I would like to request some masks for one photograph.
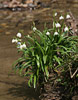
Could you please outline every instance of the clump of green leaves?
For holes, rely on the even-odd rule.
[[[14,41],[17,45],[18,49],[18,51],[22,52],[22,56],[14,63],[14,69],[17,70],[18,68],[20,75],[29,76],[28,86],[29,84],[29,86],[33,85],[35,89],[38,83],[39,84],[43,84],[48,81],[49,75],[51,70],[55,71],[58,74],[60,71],[63,75],[64,74],[67,72],[71,73],[70,72],[70,68],[71,62],[78,53],[77,50],[78,49],[77,47],[78,37],[76,36],[70,36],[68,35],[72,33],[71,32],[69,26],[67,26],[64,22],[64,20],[67,20],[62,16],[60,16],[58,21],[54,19],[58,16],[55,14],[54,18],[53,23],[53,27],[50,29],[49,29],[46,27],[42,32],[35,27],[35,24],[33,27],[33,31],[31,37],[30,35],[24,36],[24,42],[23,39],[19,39],[21,38],[20,32],[12,41],[14,44]],[[70,15],[68,15],[64,17],[68,18],[69,17],[70,19]],[[75,75],[77,76],[76,73]]]

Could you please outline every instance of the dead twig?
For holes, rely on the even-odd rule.
[[[75,76],[78,71],[78,67],[72,75],[72,72],[70,67],[69,65],[70,77],[73,78]]]

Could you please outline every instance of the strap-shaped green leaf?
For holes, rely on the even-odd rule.
[[[43,58],[44,64],[46,64],[47,59],[47,55],[44,55]]]
[[[28,61],[30,62],[26,62],[25,64],[22,64],[22,67],[19,71],[20,76],[21,74],[21,73],[25,67],[26,68],[30,66],[27,65],[30,64],[31,61]]]
[[[40,58],[41,69],[44,73],[44,67],[41,59]]]
[[[35,42],[40,49],[43,55],[44,55],[44,52],[42,48],[38,42],[37,41]]]
[[[56,56],[54,56],[55,60],[59,63],[57,64],[61,64],[59,58]]]
[[[36,61],[38,68],[40,67],[40,63],[39,60],[36,59]]]
[[[24,62],[26,60],[22,57],[20,58],[13,63],[12,68],[18,64],[20,62]]]
[[[36,88],[36,75],[34,75],[34,88]]]
[[[32,79],[33,79],[33,75],[32,73],[28,82],[29,87],[31,87]]]
[[[45,68],[46,76],[49,77],[48,67],[46,65]]]

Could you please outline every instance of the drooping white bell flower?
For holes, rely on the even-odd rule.
[[[33,31],[36,31],[38,29],[35,27],[33,27]]]
[[[21,49],[23,49],[23,46],[21,45],[18,47]]]
[[[12,43],[15,43],[15,39],[12,39]]]
[[[46,32],[46,35],[50,35],[50,32]]]
[[[62,16],[60,16],[59,19],[60,20],[64,19],[64,17]]]
[[[22,34],[21,36],[21,33],[17,33],[17,37],[21,38]]]
[[[66,18],[67,19],[71,18],[70,15],[67,15]]]
[[[59,33],[58,32],[54,32],[54,35],[58,35]]]
[[[16,39],[12,39],[12,43],[17,43],[19,41]]]
[[[58,28],[62,26],[58,23],[55,24],[56,28]]]
[[[69,31],[68,27],[65,27],[64,29],[65,33],[67,31]]]
[[[56,16],[57,16],[57,13],[53,14]]]
[[[27,35],[27,37],[30,37],[30,35]]]
[[[20,44],[20,49],[22,49],[26,48],[26,44],[22,44],[21,46]]]
[[[22,48],[26,48],[26,44],[21,45],[24,47]]]

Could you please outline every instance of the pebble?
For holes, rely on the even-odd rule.
[[[4,27],[8,25],[6,23],[2,23],[2,24],[0,25]]]
[[[9,35],[11,34],[11,32],[7,32],[4,34]]]

